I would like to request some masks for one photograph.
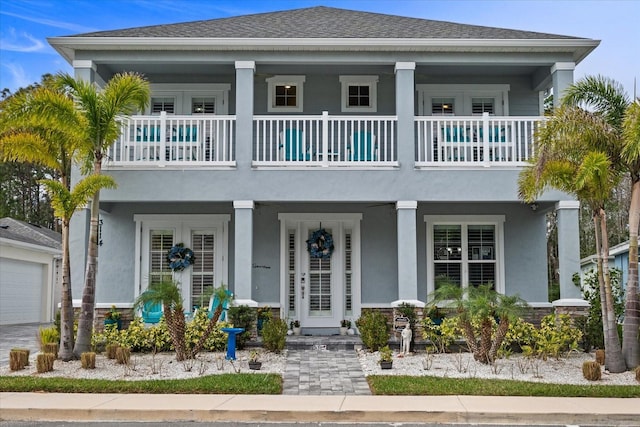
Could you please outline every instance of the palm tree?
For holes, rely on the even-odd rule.
[[[532,166],[522,171],[519,180],[519,197],[527,202],[533,202],[549,186],[572,195],[591,209],[596,235],[597,257],[597,266],[601,297],[607,368],[612,372],[622,372],[626,368],[621,350],[613,307],[613,299],[607,261],[609,249],[605,205],[620,177],[620,173],[613,169],[611,160],[605,149],[612,146],[616,138],[616,133],[603,117],[577,107],[561,106],[539,131],[536,136],[536,155],[532,161]]]
[[[640,364],[640,343],[638,339],[638,330],[640,326],[640,317],[638,295],[638,235],[640,224],[640,147],[638,110],[637,103],[630,103],[622,85],[611,79],[600,76],[588,76],[568,88],[562,101],[564,105],[583,107],[602,117],[612,128],[616,135],[615,139],[611,140],[605,149],[617,170],[631,177],[631,199],[628,222],[629,230],[629,251],[628,282],[626,288],[626,295],[622,351],[627,368],[632,369]]]
[[[512,296],[503,295],[492,289],[491,285],[470,286],[466,288],[450,283],[443,283],[433,292],[433,302],[438,303],[443,303],[455,308],[462,329],[469,349],[474,354],[474,359],[482,363],[489,364],[494,362],[499,349],[503,342],[511,322],[515,321],[521,314],[526,302],[516,295]],[[473,323],[480,324],[479,341]],[[494,319],[497,319],[498,325],[495,334],[493,331]]]
[[[150,94],[149,83],[141,76],[134,73],[115,74],[101,91],[94,84],[81,80],[77,80],[67,74],[58,75],[59,84],[66,88],[75,100],[78,107],[85,120],[87,140],[91,148],[87,153],[85,170],[90,170],[95,175],[101,175],[102,163],[104,154],[120,135],[120,117],[131,114],[146,107]],[[89,242],[82,299],[77,338],[73,353],[78,357],[83,352],[90,351],[94,317],[96,278],[98,251],[98,236],[100,192],[96,192],[91,203],[91,213]]]
[[[134,307],[135,310],[141,309],[146,303],[156,304],[161,303],[163,306],[163,313],[176,354],[176,360],[181,361],[191,357],[186,348],[185,333],[185,318],[183,308],[183,301],[178,283],[172,280],[164,280],[159,282],[153,283],[135,300]]]
[[[83,118],[78,113],[72,100],[61,93],[45,85],[20,92],[4,101],[0,115],[0,154],[3,160],[35,163],[55,170],[59,177],[59,182],[51,179],[41,181],[50,195],[55,216],[61,220],[62,244],[61,332],[59,357],[65,361],[73,359],[74,335],[74,316],[72,299],[69,246],[69,224],[74,212],[88,201],[98,189],[115,185],[110,177],[83,179],[70,192],[70,177],[72,164],[85,139],[81,131],[84,127]]]
[[[224,308],[232,299],[232,295],[227,290],[224,285],[222,285],[214,290],[213,295],[214,301],[218,300],[219,304],[215,308],[214,312],[208,323],[206,328],[196,345],[191,352],[191,356],[195,357],[202,348],[204,344],[214,329],[221,315]]]

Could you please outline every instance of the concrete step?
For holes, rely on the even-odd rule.
[[[324,335],[319,335],[315,336],[311,335],[302,335],[298,336],[286,336],[286,348],[289,349],[302,350],[306,349],[311,350],[351,350],[362,347],[362,342],[359,336],[350,336],[332,335],[328,336]]]

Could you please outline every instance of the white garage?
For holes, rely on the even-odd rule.
[[[60,244],[60,235],[50,230],[9,218],[2,218],[0,222],[0,325],[32,323],[47,323],[52,321],[55,314],[54,306],[59,298],[58,285],[58,267],[61,255]]]

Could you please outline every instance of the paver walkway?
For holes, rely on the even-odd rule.
[[[356,354],[355,350],[325,350],[322,346],[318,346],[314,349],[305,349],[301,350],[291,349],[287,350],[287,362],[285,372],[283,376],[283,394],[288,395],[372,395]]]

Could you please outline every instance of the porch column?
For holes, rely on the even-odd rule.
[[[417,201],[399,201],[396,203],[397,215],[398,281],[398,300],[393,302],[392,305],[397,305],[402,302],[406,302],[418,306],[424,306],[424,304],[418,300],[417,287],[417,230],[416,225]]]
[[[257,307],[257,303],[251,299],[252,283],[252,265],[253,259],[252,255],[253,239],[253,216],[254,202],[250,200],[233,201],[235,214],[234,219],[234,299],[235,305],[247,305],[251,307]]]
[[[415,91],[414,77],[415,69],[415,62],[398,62],[395,64],[396,84],[396,104],[397,126],[397,138],[398,160],[400,167],[412,167],[415,162],[415,137],[414,139]]]
[[[236,145],[235,149],[236,157],[236,164],[238,169],[251,167],[252,155],[253,122],[254,100],[254,85],[255,61],[235,61],[236,75]]]
[[[581,291],[579,286],[574,285],[572,278],[574,273],[580,273],[580,255],[579,232],[579,201],[559,201],[555,206],[557,217],[559,270],[560,290],[560,300],[581,299]]]
[[[554,96],[553,101],[554,108],[558,106],[566,88],[573,83],[573,72],[575,68],[575,62],[556,62],[551,68],[553,91]]]

